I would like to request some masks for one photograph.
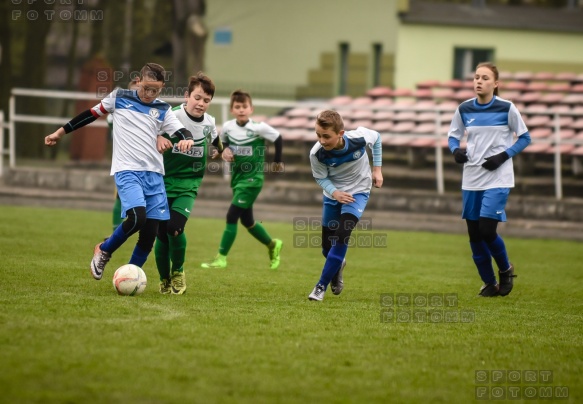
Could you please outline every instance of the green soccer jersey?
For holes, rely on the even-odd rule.
[[[231,120],[224,123],[221,133],[221,141],[229,143],[234,155],[234,161],[231,165],[231,188],[256,187],[262,187],[264,178],[265,152],[266,152],[265,139],[273,143],[279,136],[279,132],[267,124],[262,122],[257,122],[250,120],[243,126],[239,126],[235,120]]]
[[[173,143],[173,148],[165,152],[163,156],[165,171],[165,178],[201,178],[204,176],[209,146],[218,135],[215,123],[215,118],[210,115],[205,113],[201,122],[196,122],[189,117],[184,109],[184,104],[183,104],[172,109],[173,112],[186,129],[192,133],[194,142],[194,146],[188,151],[183,153],[178,149],[177,144],[180,140],[177,136],[173,138],[166,134],[162,135]]]

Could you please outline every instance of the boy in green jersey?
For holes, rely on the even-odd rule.
[[[282,241],[278,239],[272,239],[260,222],[255,221],[253,214],[253,205],[263,186],[265,165],[265,140],[271,141],[275,145],[274,172],[283,172],[282,153],[282,139],[280,134],[273,128],[266,123],[253,121],[250,117],[253,112],[252,98],[249,94],[240,90],[231,93],[230,108],[231,112],[235,119],[226,122],[223,126],[220,138],[225,147],[223,157],[224,161],[231,161],[231,187],[233,191],[233,198],[226,216],[226,225],[216,257],[210,262],[201,264],[202,268],[225,268],[227,264],[227,255],[235,240],[237,232],[237,222],[240,220],[250,234],[268,248],[270,260],[270,269],[278,269],[280,262],[280,251],[282,247]]]
[[[223,152],[223,147],[218,136],[214,117],[206,113],[214,95],[215,85],[209,77],[200,72],[196,76],[191,76],[185,96],[186,102],[172,109],[172,111],[178,119],[193,135],[194,145],[189,151],[181,152],[176,146],[177,141],[166,134],[158,138],[158,150],[169,149],[163,154],[165,173],[164,180],[170,211],[170,220],[160,222],[155,247],[155,257],[160,279],[160,294],[183,294],[186,290],[186,284],[184,272],[184,266],[187,240],[184,231],[185,226],[194,205],[205,171],[209,145],[211,144],[217,148],[218,152],[213,158],[218,156]]]

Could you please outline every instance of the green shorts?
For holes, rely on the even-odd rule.
[[[179,213],[188,218],[193,208],[195,200],[197,196],[200,185],[202,181],[202,178],[191,178],[187,179],[175,178],[165,178],[166,191],[170,209]]]
[[[251,207],[257,198],[262,188],[260,187],[242,187],[240,188],[235,188],[233,191],[233,195],[232,204],[239,207],[246,209]]]

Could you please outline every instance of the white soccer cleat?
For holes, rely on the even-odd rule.
[[[105,266],[111,258],[111,254],[107,252],[101,250],[100,246],[104,243],[98,243],[94,249],[94,256],[92,260],[90,265],[91,273],[95,280],[101,280],[102,278]]]
[[[325,292],[325,288],[322,284],[317,284],[314,288],[310,295],[308,297],[309,300],[314,301],[322,301],[324,297]]]

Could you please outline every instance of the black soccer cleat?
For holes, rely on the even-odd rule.
[[[514,273],[514,268],[512,264],[510,264],[510,268],[503,272],[499,271],[499,277],[500,281],[499,290],[499,294],[502,296],[506,296],[512,291],[513,287],[513,278],[518,277]]]
[[[481,288],[479,293],[478,296],[485,297],[495,297],[499,295],[499,285],[497,284],[484,284]]]

